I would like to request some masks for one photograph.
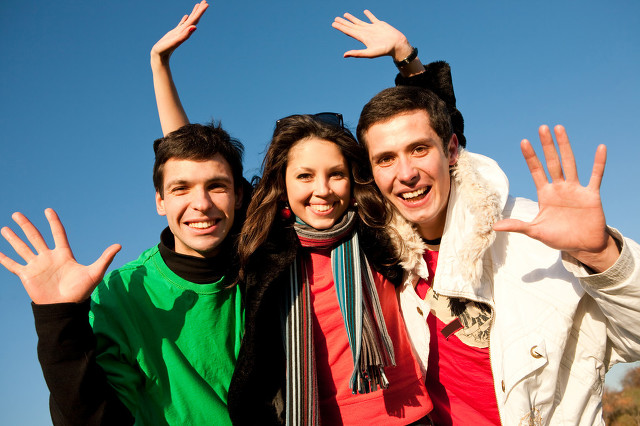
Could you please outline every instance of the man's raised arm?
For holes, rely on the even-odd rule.
[[[185,15],[176,27],[164,35],[152,48],[150,54],[150,60],[153,76],[154,88],[159,116],[163,133],[165,135],[189,123],[188,118],[181,103],[171,72],[169,62],[171,54],[185,41],[189,38],[196,29],[196,25],[201,17],[208,7],[207,0],[203,0],[195,5],[190,15]]]
[[[70,248],[64,227],[54,210],[46,208],[45,213],[50,225],[55,245],[55,249],[50,250],[38,229],[21,213],[15,213],[12,218],[20,227],[33,247],[35,252],[8,227],[2,228],[1,233],[27,265],[22,265],[0,252],[0,264],[19,277],[31,299],[38,337],[38,355],[45,379],[50,391],[50,409],[54,425],[72,425],[133,424],[133,417],[108,383],[104,372],[97,363],[95,357],[96,344],[88,317],[90,295],[101,280],[120,247],[116,244],[107,248],[97,261],[87,267],[77,263]]]

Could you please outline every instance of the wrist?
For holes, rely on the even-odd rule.
[[[596,252],[579,251],[573,252],[566,252],[570,255],[596,273],[600,273],[605,271],[615,264],[621,252],[621,244],[607,231],[608,237],[604,250]]]
[[[404,56],[399,60],[395,59],[398,55],[394,55],[394,64],[400,73],[403,77],[408,78],[416,75],[425,72],[425,69],[418,57],[418,49],[408,44],[407,41],[406,47],[401,50],[396,51],[403,53],[408,52],[406,56]]]
[[[417,59],[418,51],[417,47],[412,47],[412,49],[410,53],[402,59],[400,60],[395,60],[394,58],[394,63],[398,69],[402,69],[402,68],[406,67],[412,63]]]
[[[409,56],[413,52],[413,48],[406,38],[404,38],[395,45],[393,52],[392,57],[395,63],[403,60]]]
[[[167,68],[169,65],[170,54],[168,55],[162,55],[156,52],[152,49],[150,53],[150,62],[152,69],[163,68]]]

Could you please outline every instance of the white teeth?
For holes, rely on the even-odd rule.
[[[324,204],[322,205],[311,205],[311,208],[319,212],[325,212],[331,209],[332,207],[332,205],[328,205]]]
[[[214,225],[214,222],[212,221],[205,221],[201,222],[190,222],[188,225],[188,226],[193,228],[204,229],[210,227]]]
[[[427,188],[423,188],[415,191],[405,193],[401,194],[401,197],[405,199],[408,199],[416,197],[426,192]]]

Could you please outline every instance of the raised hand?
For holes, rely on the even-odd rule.
[[[31,244],[36,249],[37,254],[8,227],[3,227],[0,232],[18,254],[27,264],[21,265],[0,252],[0,264],[19,277],[33,302],[37,304],[67,303],[72,302],[77,303],[86,300],[101,280],[116,254],[122,247],[116,243],[104,251],[100,258],[90,265],[86,266],[77,263],[69,246],[65,230],[56,213],[53,209],[45,209],[45,215],[50,225],[55,245],[55,249],[49,249],[43,237],[36,227],[22,213],[14,213],[12,217],[22,230]]]
[[[151,53],[152,60],[157,59],[167,62],[174,50],[190,37],[192,33],[196,30],[196,26],[199,20],[209,6],[206,0],[202,0],[201,2],[196,4],[190,14],[184,16],[176,27],[164,35],[152,48]]]
[[[382,56],[392,56],[395,60],[399,61],[407,57],[411,53],[412,48],[404,34],[389,24],[376,18],[368,9],[363,12],[369,18],[370,23],[365,22],[348,13],[344,13],[344,18],[337,16],[332,24],[332,27],[353,38],[365,44],[366,48],[359,50],[350,50],[344,53],[344,57],[376,58]]]
[[[551,182],[548,180],[544,168],[528,140],[522,140],[521,149],[537,189],[539,212],[533,221],[529,223],[514,219],[507,219],[496,222],[493,227],[496,231],[519,232],[542,242],[550,247],[567,252],[584,264],[597,271],[602,271],[613,265],[619,254],[618,248],[606,228],[606,223],[600,196],[600,188],[606,161],[606,146],[600,145],[597,149],[589,185],[585,187],[579,183],[574,156],[564,127],[557,125],[554,130],[558,145],[557,151],[550,131],[547,126],[540,126],[539,134]]]

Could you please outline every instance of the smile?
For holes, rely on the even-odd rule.
[[[326,212],[332,209],[333,208],[333,204],[310,204],[310,206],[314,211],[321,212]]]
[[[215,224],[215,221],[211,220],[207,221],[193,222],[188,223],[188,226],[192,228],[203,229],[209,228]]]
[[[426,187],[424,188],[418,189],[414,191],[402,193],[401,192],[400,196],[403,200],[411,202],[416,202],[426,197],[427,193],[430,191],[431,187]]]

